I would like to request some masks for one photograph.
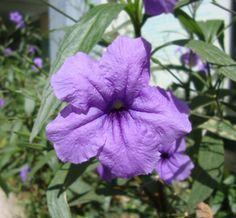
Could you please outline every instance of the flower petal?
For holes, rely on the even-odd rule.
[[[174,172],[174,179],[177,181],[181,181],[185,179],[191,174],[191,170],[194,168],[194,165],[188,155],[179,153],[177,153],[170,158],[170,162],[174,165],[178,166],[178,170]]]
[[[80,163],[86,161],[90,158],[96,156],[100,148],[104,145],[105,141],[104,135],[103,133],[104,113],[98,109],[92,107],[87,114],[83,114],[79,113],[77,109],[70,105],[65,108],[60,113],[55,120],[51,121],[47,126],[46,131],[47,138],[52,142],[56,151],[58,158],[64,162],[70,162],[75,164]]]
[[[100,177],[101,178],[106,181],[108,182],[112,180],[114,177],[115,179],[115,175],[112,174],[110,170],[110,169],[105,166],[101,164],[99,164],[96,169],[97,172]]]
[[[169,168],[169,164],[168,160],[164,159],[160,159],[158,163],[157,162],[157,166],[156,169],[157,173],[161,179],[167,183],[171,183],[173,176],[173,171],[172,173],[170,166]]]
[[[191,131],[191,124],[188,118],[188,107],[186,104],[175,97],[169,91],[165,91],[159,88],[147,87],[143,89],[130,107],[130,112],[134,118],[155,128],[156,133],[159,137],[157,143],[166,145],[174,142],[175,140],[180,138]]]
[[[172,143],[166,144],[164,145],[160,145],[158,148],[159,152],[168,154],[170,155],[177,152],[180,153],[184,153],[186,149],[186,147],[185,138],[183,137],[179,139],[178,139]]]
[[[163,13],[171,13],[173,10],[176,3],[176,0],[144,0],[145,13],[151,16],[159,15]]]
[[[186,144],[184,136],[183,138],[177,139],[176,141],[175,148],[175,152],[182,153],[184,153],[186,150]]]
[[[157,162],[157,156],[158,152],[156,144],[156,138],[154,132],[146,125],[138,121],[133,119],[129,112],[125,111],[118,114],[111,115],[107,118],[106,123],[104,126],[107,132],[106,142],[100,153],[98,157],[101,163],[108,167],[111,171],[111,173],[117,177],[127,178],[132,176],[151,173],[156,166]]]
[[[156,170],[158,174],[162,180],[168,183],[170,183],[175,180],[176,181],[181,181],[185,179],[191,174],[191,170],[192,170],[194,166],[191,160],[187,155],[178,153],[176,153],[167,159],[161,159],[159,160],[157,165]]]
[[[113,94],[115,98],[126,100],[126,104],[133,100],[133,98],[137,96],[141,88],[149,82],[150,60],[150,55],[151,47],[148,42],[141,38],[132,39],[124,36],[119,36],[121,37],[116,38],[110,46],[108,46],[107,50],[104,54],[99,64],[100,70],[104,77]]]
[[[97,63],[85,54],[80,52],[79,52],[75,55],[67,58],[61,67],[56,73],[57,74],[52,75],[51,82],[54,92],[57,98],[62,101],[65,101],[81,109],[81,111],[86,112],[92,106],[96,106],[97,108],[104,109],[105,107],[105,97],[102,93],[100,89],[104,86],[103,81],[98,71],[98,67]]]

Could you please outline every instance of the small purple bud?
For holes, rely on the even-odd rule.
[[[10,48],[5,48],[4,51],[4,56],[8,57],[9,56],[12,54],[12,49]]]
[[[187,65],[191,67],[193,67],[197,66],[198,62],[200,61],[200,57],[195,53],[190,50],[189,49],[186,53],[182,54],[180,58],[181,62],[185,65]]]
[[[19,175],[22,182],[25,183],[27,181],[27,177],[30,170],[29,166],[28,165],[24,165],[20,171]]]
[[[184,51],[180,48],[182,47],[178,47],[176,50],[176,53],[180,53],[181,54],[180,59],[181,63],[190,67],[193,67],[198,71],[205,73],[207,72],[207,67],[206,63],[204,63],[202,59],[195,53],[189,49],[188,49]]]
[[[2,108],[5,104],[5,100],[1,98],[0,99],[0,108]]]
[[[37,57],[33,59],[33,64],[35,65],[32,65],[32,68],[34,72],[38,72],[39,70],[40,69],[41,69],[43,65],[43,61],[42,58],[38,57]]]
[[[35,53],[35,46],[30,44],[28,46],[28,53],[32,55]]]

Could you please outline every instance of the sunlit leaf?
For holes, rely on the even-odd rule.
[[[230,123],[229,121],[215,117],[215,118],[210,119],[204,123],[197,127],[207,130],[224,138],[232,140],[236,140],[236,126]]]
[[[198,162],[193,173],[193,177],[194,181],[192,189],[188,200],[186,209],[190,212],[195,208],[197,204],[207,199],[216,187],[219,186],[223,174],[224,160],[224,149],[222,140],[218,139],[214,139],[209,137],[204,137],[199,149],[198,158]]]

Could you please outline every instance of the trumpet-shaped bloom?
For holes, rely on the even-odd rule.
[[[144,0],[145,13],[151,16],[154,16],[159,15],[165,13],[172,13],[174,9],[175,3],[176,5],[176,0]]]
[[[136,175],[151,173],[156,166],[158,161],[159,145],[164,144],[171,143],[182,136],[191,131],[191,125],[188,119],[188,108],[186,104],[175,97],[172,94],[161,89],[149,86],[150,54],[151,48],[149,43],[141,38],[133,39],[120,36],[109,46],[100,61],[94,61],[85,54],[80,52],[66,59],[64,63],[61,67],[51,78],[51,85],[56,96],[60,100],[69,104],[60,112],[56,118],[47,125],[46,130],[47,138],[53,143],[57,156],[63,161],[77,164],[84,162],[93,157],[96,157],[102,165],[109,169],[110,173],[118,177],[127,178]]]
[[[166,183],[170,183],[173,181],[181,181],[187,178],[190,174],[194,166],[190,158],[184,153],[186,149],[185,140],[184,138],[180,139],[179,139],[172,143],[164,145],[159,146],[158,150],[159,150],[158,158],[159,158],[157,165],[156,170],[161,179],[165,181]]]
[[[10,21],[11,21],[16,24],[17,29],[18,28],[22,28],[24,27],[24,23],[23,16],[17,11],[12,11],[14,12],[10,12],[9,17]]]

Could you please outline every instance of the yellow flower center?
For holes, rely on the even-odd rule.
[[[118,100],[116,100],[113,104],[112,108],[116,110],[118,110],[122,109],[124,105],[122,101]]]

